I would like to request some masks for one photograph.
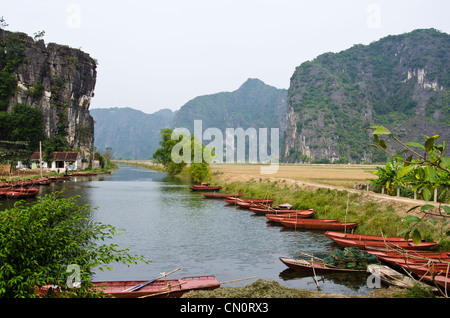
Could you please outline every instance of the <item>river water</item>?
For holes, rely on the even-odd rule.
[[[110,271],[97,271],[94,280],[148,280],[158,277],[163,273],[182,268],[178,272],[168,276],[174,278],[183,276],[214,275],[221,282],[256,276],[258,278],[222,285],[226,287],[235,287],[248,285],[258,279],[276,281],[287,287],[318,291],[313,275],[293,271],[289,269],[280,261],[279,257],[300,258],[299,251],[319,257],[325,257],[338,247],[324,235],[324,231],[294,230],[267,222],[265,216],[257,215],[248,210],[240,209],[228,205],[222,200],[205,199],[201,194],[190,190],[189,185],[178,179],[161,172],[125,165],[121,165],[114,174],[89,177],[73,177],[72,181],[57,183],[40,187],[40,195],[65,188],[65,196],[79,195],[79,204],[87,204],[96,208],[93,216],[95,220],[124,230],[111,243],[117,244],[122,248],[129,248],[131,254],[143,255],[146,260],[151,260],[150,264],[124,265],[111,264],[115,268]],[[320,291],[355,296],[363,296],[374,290],[368,288],[366,282],[368,273],[357,274],[340,273],[317,276]],[[3,201],[0,205],[1,210],[7,203]]]

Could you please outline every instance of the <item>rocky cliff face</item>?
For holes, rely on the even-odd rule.
[[[289,90],[283,155],[286,162],[301,162],[307,158],[313,161],[369,162],[385,161],[375,149],[368,146],[372,143],[370,132],[366,129],[372,125],[384,125],[405,141],[425,141],[424,136],[439,134],[443,137],[439,141],[448,140],[450,129],[450,112],[449,108],[450,98],[449,84],[450,35],[432,29],[426,29],[384,38],[369,45],[357,45],[347,50],[337,53],[326,53],[297,67],[292,77]]]
[[[44,128],[47,136],[51,138],[58,134],[64,136],[72,149],[81,151],[84,159],[88,159],[94,150],[94,122],[89,112],[90,101],[94,94],[96,79],[96,61],[81,50],[71,48],[67,46],[50,43],[46,46],[43,40],[36,41],[31,37],[21,33],[15,33],[16,38],[20,39],[24,48],[22,61],[13,72],[17,80],[17,89],[9,102],[8,110],[17,103],[21,103],[37,108],[42,112],[44,119]],[[11,32],[0,30],[0,37],[11,36]]]

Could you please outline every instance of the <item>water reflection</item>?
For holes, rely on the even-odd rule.
[[[114,271],[96,272],[96,280],[152,279],[181,266],[180,276],[215,274],[220,282],[254,276],[264,279],[277,281],[287,287],[317,290],[313,277],[290,270],[280,261],[279,257],[299,258],[299,251],[321,257],[329,255],[336,246],[320,231],[294,230],[270,223],[264,216],[258,216],[247,210],[238,209],[220,200],[204,199],[200,193],[192,192],[186,182],[159,172],[123,165],[115,174],[73,178],[70,182],[52,183],[48,186],[40,186],[40,195],[64,189],[64,196],[79,195],[78,202],[97,207],[93,215],[94,220],[125,230],[113,242],[123,248],[129,248],[131,253],[141,255],[152,262],[148,265],[141,264],[129,266],[113,264]],[[364,295],[372,291],[365,286],[366,274],[358,276],[340,273],[336,275],[321,275],[319,281],[322,291],[352,295]],[[228,287],[249,285],[253,280],[229,284]]]

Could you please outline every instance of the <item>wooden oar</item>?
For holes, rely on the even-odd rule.
[[[182,268],[178,268],[178,269],[172,271],[168,273],[163,273],[163,275],[152,280],[150,280],[146,282],[136,285],[125,290],[122,291],[125,292],[135,291],[157,280],[175,272],[181,269]]]

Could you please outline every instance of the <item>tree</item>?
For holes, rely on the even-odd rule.
[[[412,186],[411,190],[416,190],[423,195],[424,201],[429,201],[434,190],[440,186],[444,188],[445,193],[448,193],[450,184],[450,158],[445,154],[446,146],[446,140],[441,144],[436,144],[441,135],[425,136],[424,144],[416,142],[402,142],[396,136],[383,126],[372,126],[375,144],[371,145],[381,150],[394,158],[402,165],[396,176],[397,179]],[[436,208],[433,204],[427,204],[413,207],[408,212],[418,209],[424,214],[422,218],[410,215],[404,218],[409,227],[401,232],[406,238],[412,237],[414,243],[418,244],[423,237],[417,226],[427,218],[431,224],[439,226],[444,230],[450,223],[450,206],[441,204]],[[379,138],[384,135],[390,137],[403,148],[402,155],[398,154],[392,154],[388,151],[386,140]],[[445,235],[450,237],[450,231],[446,231]]]
[[[79,206],[76,202],[76,198],[62,198],[60,193],[54,193],[40,198],[32,204],[21,200],[11,209],[0,212],[0,298],[27,298],[36,297],[36,289],[48,284],[58,286],[63,293],[48,295],[53,296],[96,297],[101,296],[101,292],[92,288],[91,278],[95,267],[101,270],[109,269],[108,264],[115,262],[120,262],[126,264],[136,263],[140,261],[147,263],[142,257],[129,254],[128,249],[119,249],[117,245],[103,242],[118,234],[118,230],[111,226],[92,221],[91,216],[93,210],[89,205]],[[79,270],[80,288],[71,288],[69,271],[75,265]]]
[[[211,156],[214,156],[214,153],[208,149],[199,141],[198,141],[192,136],[184,134],[173,134],[174,130],[166,128],[160,131],[161,139],[159,143],[161,147],[157,149],[153,155],[156,163],[162,164],[167,172],[172,175],[178,174],[189,164],[188,172],[189,172],[192,182],[198,183],[203,181],[209,174],[209,162],[211,162]],[[201,161],[195,160],[195,154],[196,152],[201,154]],[[178,135],[178,139],[171,139],[177,137]],[[176,155],[176,159],[172,158]]]

